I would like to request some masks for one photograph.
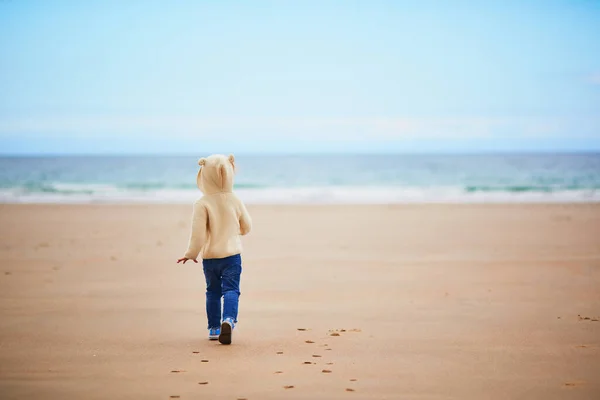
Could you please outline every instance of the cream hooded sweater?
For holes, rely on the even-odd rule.
[[[204,259],[222,258],[241,253],[242,249],[240,235],[245,235],[251,231],[251,219],[244,204],[233,192],[233,183],[235,171],[235,163],[234,156],[213,155],[199,160],[200,169],[197,176],[197,185],[204,195],[194,203],[193,209],[191,233],[187,250],[184,257],[195,260],[199,255]]]

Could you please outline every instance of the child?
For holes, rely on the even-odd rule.
[[[206,309],[210,341],[218,339],[221,344],[231,344],[232,332],[237,321],[240,290],[239,285],[242,268],[241,263],[241,253],[242,249],[240,235],[245,235],[251,231],[251,219],[244,204],[232,191],[235,171],[235,163],[234,156],[213,155],[199,160],[200,168],[197,177],[197,185],[204,195],[194,203],[191,234],[186,254],[176,263],[192,260],[196,263],[200,253],[203,260],[203,268],[207,286],[206,297]],[[221,300],[223,296],[223,318],[221,321]]]

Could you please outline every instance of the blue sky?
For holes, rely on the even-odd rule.
[[[600,150],[600,1],[585,0],[507,1],[160,1],[143,0],[103,1],[0,0],[0,153],[157,153],[358,151],[415,152]]]

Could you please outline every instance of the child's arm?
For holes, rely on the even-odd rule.
[[[252,221],[250,216],[244,204],[241,200],[239,200],[241,213],[240,212],[240,217],[239,221],[240,225],[240,231],[241,235],[245,235],[249,233],[251,231],[252,227]]]
[[[206,207],[200,202],[196,202],[194,205],[192,220],[191,234],[189,239],[188,248],[182,260],[184,261],[192,259],[195,262],[207,238],[207,225],[208,217]]]

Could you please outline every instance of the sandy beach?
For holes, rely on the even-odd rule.
[[[465,399],[600,399],[600,205],[510,205],[292,206],[249,206],[255,230],[242,240],[245,247],[239,322],[230,347],[207,341],[203,278],[201,264],[176,265],[175,260],[183,255],[189,233],[191,206],[157,205],[0,205],[0,399]]]

